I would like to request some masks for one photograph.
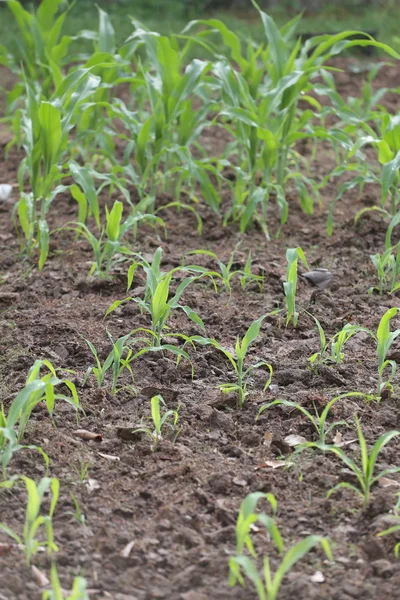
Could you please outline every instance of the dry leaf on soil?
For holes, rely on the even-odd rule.
[[[243,479],[238,478],[234,478],[232,483],[240,487],[245,487],[247,485],[247,481]]]
[[[290,446],[293,447],[307,442],[307,439],[302,436],[293,434],[289,435],[284,438],[284,442]]]
[[[267,468],[273,468],[271,469],[281,468],[286,466],[290,466],[292,463],[281,460],[276,460],[270,459],[272,460],[267,460],[263,463],[259,465],[256,466],[254,470],[257,470]]]
[[[33,565],[32,564],[31,571],[32,569],[32,574],[34,578],[36,583],[39,587],[43,588],[49,585],[51,583],[50,582],[46,575],[39,570],[38,568]]]
[[[107,460],[113,461],[117,462],[120,461],[120,457],[118,456],[116,456],[105,454],[98,452],[98,455]]]
[[[120,553],[120,556],[124,558],[128,558],[135,543],[135,541],[131,541],[126,545]]]
[[[98,433],[91,432],[87,430],[81,429],[80,429],[73,432],[74,437],[76,437],[85,440],[92,440],[100,442],[102,441],[102,435]]]
[[[387,487],[398,487],[400,486],[400,482],[386,477],[382,477],[378,479],[378,482],[379,486],[386,488]]]

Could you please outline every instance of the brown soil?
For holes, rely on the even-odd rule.
[[[335,560],[332,564],[317,550],[298,563],[285,580],[280,598],[347,600],[354,599],[375,600],[400,598],[400,575],[393,551],[396,537],[376,538],[376,533],[387,527],[388,515],[395,503],[396,487],[376,487],[369,509],[362,511],[357,496],[346,490],[326,498],[327,491],[340,480],[349,480],[349,473],[335,457],[312,452],[299,455],[291,468],[259,468],[268,460],[288,455],[290,448],[281,440],[290,433],[316,439],[308,421],[299,412],[273,407],[255,421],[260,404],[278,398],[294,399],[306,407],[323,406],[335,395],[348,391],[372,392],[376,385],[376,358],[373,342],[360,334],[347,344],[343,365],[310,370],[308,357],[320,347],[314,321],[302,311],[310,310],[332,336],[348,321],[375,329],[386,308],[397,305],[397,297],[370,295],[366,292],[376,279],[369,255],[383,248],[386,225],[378,217],[367,217],[354,226],[354,213],[378,200],[380,190],[369,185],[360,197],[356,191],[348,192],[336,207],[334,234],[329,238],[325,235],[326,205],[336,194],[338,182],[333,180],[324,191],[324,206],[307,218],[293,200],[289,219],[279,239],[268,243],[257,228],[242,236],[234,225],[223,228],[217,216],[201,208],[204,225],[203,237],[196,235],[193,217],[165,210],[168,238],[162,237],[162,232],[140,228],[134,249],[148,256],[161,244],[165,268],[179,265],[185,252],[199,248],[211,249],[225,262],[240,241],[237,264],[242,267],[251,249],[255,270],[266,272],[263,293],[255,286],[243,291],[236,282],[231,296],[202,283],[193,284],[184,294],[185,302],[200,313],[208,335],[231,347],[254,319],[284,304],[285,248],[302,246],[311,265],[329,268],[335,275],[330,295],[322,295],[310,304],[310,289],[299,283],[300,320],[297,329],[285,328],[281,316],[267,318],[249,359],[268,361],[274,368],[272,389],[262,392],[266,373],[256,371],[249,385],[250,393],[244,409],[240,411],[230,397],[220,395],[215,386],[231,379],[229,365],[217,351],[205,346],[192,353],[195,376],[184,361],[176,368],[172,357],[146,354],[133,363],[137,396],[125,389],[114,396],[98,388],[92,377],[84,388],[81,381],[93,358],[82,336],[92,340],[103,360],[110,349],[106,328],[115,338],[149,322],[133,302],[104,320],[104,313],[114,300],[125,298],[126,281],[123,268],[109,283],[90,282],[87,277],[90,249],[65,231],[52,236],[52,251],[43,271],[21,257],[11,218],[12,203],[0,206],[0,399],[7,409],[36,358],[49,359],[55,366],[72,369],[85,415],[80,418],[79,427],[102,434],[102,442],[84,441],[73,436],[77,426],[73,409],[62,403],[55,408],[54,426],[41,406],[31,417],[24,442],[41,445],[51,459],[50,474],[61,479],[61,494],[53,523],[59,551],[56,560],[63,587],[70,588],[73,577],[80,573],[88,579],[92,599],[135,600],[215,600],[256,598],[252,587],[229,589],[227,563],[235,548],[235,521],[240,502],[250,491],[273,491],[279,503],[278,522],[287,545],[310,533],[329,536]],[[355,439],[354,412],[359,414],[368,443],[373,443],[383,432],[400,426],[399,392],[396,383],[393,397],[369,405],[354,397],[337,403],[328,422],[347,418],[350,428],[340,427],[344,440]],[[149,415],[149,386],[163,391],[169,409],[179,407],[181,431],[175,442],[167,436],[153,453],[146,438],[121,439],[121,428],[134,427]],[[2,553],[0,599],[38,600],[42,595],[19,550]],[[0,521],[21,532],[24,520],[25,494],[22,488],[0,492]],[[9,473],[22,473],[39,480],[45,469],[36,452],[22,451],[14,457]],[[60,196],[49,215],[53,229],[74,218],[77,207],[68,196]],[[21,155],[14,150],[0,168],[0,182],[15,183]],[[400,442],[394,440],[379,456],[380,468],[398,464]],[[329,146],[323,146],[313,167],[316,176],[324,175],[333,163]],[[354,95],[360,92],[361,75],[340,74],[341,92]],[[170,320],[171,330],[192,334],[202,332],[179,313]],[[275,567],[279,560],[261,529],[255,540],[260,555],[268,551]],[[388,67],[377,77],[377,86],[394,86],[400,70]],[[80,525],[73,517],[72,493],[76,496],[87,525]],[[44,553],[36,555],[34,565],[48,573],[51,559]],[[317,571],[323,571],[324,582],[315,584],[310,577]],[[399,96],[385,98],[394,113]],[[128,558],[120,554],[129,542],[134,542]],[[350,444],[345,450],[357,458],[357,444]],[[80,483],[80,472],[87,465],[87,477]],[[214,138],[205,132],[204,142],[212,145]],[[198,258],[200,263],[215,266],[211,259]],[[273,434],[273,443],[267,446],[265,434]],[[124,376],[121,383],[129,385],[129,376]],[[278,221],[271,215],[272,230]],[[9,540],[1,533],[0,542]]]

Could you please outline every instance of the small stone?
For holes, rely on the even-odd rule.
[[[234,424],[233,420],[231,416],[223,412],[217,410],[213,410],[212,414],[210,422],[211,422],[211,426],[215,428],[224,430],[226,432],[232,432],[234,429]]]
[[[359,586],[351,584],[344,584],[343,588],[343,592],[345,593],[352,598],[357,599],[362,597],[364,593],[364,592],[361,586]]]
[[[231,478],[227,474],[215,473],[208,478],[208,483],[213,493],[218,494],[228,494],[231,488]]]
[[[380,559],[370,563],[374,574],[379,577],[386,579],[390,577],[395,572],[395,566],[391,562],[385,559]]]
[[[374,537],[369,537],[364,543],[362,547],[365,553],[370,561],[376,561],[383,558],[386,555],[382,546]]]
[[[247,485],[247,481],[243,479],[237,478],[235,477],[233,480],[233,484],[240,487],[245,487]]]

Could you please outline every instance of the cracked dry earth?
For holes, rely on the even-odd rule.
[[[102,441],[84,441],[72,435],[77,428],[74,410],[64,403],[55,407],[54,426],[40,405],[29,422],[24,442],[42,446],[51,459],[50,474],[60,479],[61,493],[54,519],[55,538],[59,548],[56,560],[63,587],[69,589],[75,574],[86,576],[93,600],[248,600],[256,597],[251,585],[229,589],[227,561],[235,549],[235,522],[240,501],[251,491],[273,492],[279,504],[277,521],[287,545],[310,533],[329,536],[335,560],[330,564],[318,549],[300,561],[286,578],[279,598],[303,600],[383,600],[400,598],[400,571],[393,550],[397,537],[376,538],[376,534],[390,524],[390,512],[396,502],[397,487],[375,487],[369,508],[363,512],[356,496],[346,489],[326,497],[329,488],[350,476],[335,456],[302,452],[289,468],[270,468],[265,463],[290,456],[291,449],[283,440],[289,433],[315,440],[310,424],[300,412],[273,406],[255,420],[261,404],[282,397],[308,407],[322,407],[337,394],[349,391],[371,392],[376,387],[376,357],[373,342],[361,333],[348,343],[343,364],[312,371],[307,360],[320,346],[314,320],[303,311],[311,311],[331,336],[349,321],[375,330],[384,310],[399,303],[397,297],[370,295],[366,292],[375,280],[370,255],[383,247],[386,225],[377,216],[368,216],[354,226],[354,215],[361,207],[373,204],[381,191],[368,185],[360,197],[356,191],[347,192],[337,206],[333,236],[325,236],[326,206],[336,193],[338,183],[333,181],[325,188],[323,206],[307,218],[292,199],[289,219],[279,239],[268,242],[257,229],[242,236],[234,226],[222,227],[218,218],[203,207],[204,233],[199,237],[192,217],[165,210],[168,238],[160,231],[141,228],[132,248],[148,257],[161,245],[165,269],[177,266],[186,252],[200,248],[212,250],[225,262],[240,241],[234,265],[241,269],[251,249],[254,271],[265,274],[264,290],[249,286],[244,292],[236,282],[230,295],[198,281],[186,290],[183,300],[201,315],[208,335],[231,347],[254,319],[284,304],[282,284],[286,268],[285,253],[288,247],[302,246],[311,265],[327,267],[334,273],[331,295],[322,295],[311,304],[309,288],[300,282],[298,302],[301,313],[297,329],[286,328],[279,314],[266,319],[250,353],[250,360],[265,360],[273,365],[273,386],[264,393],[265,371],[254,372],[244,410],[239,410],[233,397],[219,394],[217,384],[231,380],[229,365],[218,351],[207,346],[191,352],[195,376],[184,361],[177,367],[170,356],[145,354],[133,363],[135,394],[126,389],[113,396],[107,390],[99,389],[91,377],[84,387],[81,382],[93,359],[82,336],[91,340],[103,360],[110,350],[106,329],[116,338],[149,323],[136,304],[131,302],[104,320],[104,313],[114,300],[125,298],[126,276],[123,267],[108,283],[87,280],[91,250],[66,231],[53,235],[50,256],[42,272],[19,256],[19,244],[11,223],[12,203],[0,205],[0,398],[6,409],[24,383],[28,370],[36,358],[48,358],[56,367],[71,368],[85,415],[80,417],[79,427],[102,435]],[[361,398],[347,398],[335,405],[329,420],[349,420],[349,428],[340,428],[344,441],[356,438],[353,415],[358,412],[369,445],[386,430],[400,428],[399,381],[395,381],[394,392],[391,398],[367,405]],[[169,409],[179,408],[181,432],[175,441],[166,436],[153,453],[147,438],[128,433],[149,414],[149,395],[161,390]],[[0,599],[39,600],[42,594],[18,549],[2,551]],[[0,521],[21,532],[24,519],[25,492],[16,486],[12,491],[0,491]],[[9,473],[23,473],[39,480],[45,469],[36,452],[24,451],[14,456]],[[50,215],[52,230],[75,217],[76,207],[67,194],[58,198]],[[2,163],[0,181],[14,183],[21,155],[14,151]],[[332,165],[331,150],[322,145],[312,169],[315,177],[322,177]],[[349,72],[340,74],[339,85],[343,94],[358,94],[362,77]],[[399,465],[400,442],[395,439],[380,455],[379,467]],[[171,330],[191,334],[202,332],[182,315],[171,317]],[[254,536],[259,555],[269,551],[274,567],[279,559],[261,529]],[[400,70],[388,67],[379,73],[376,84],[392,86]],[[76,496],[86,524],[81,526],[73,517],[72,493]],[[33,563],[47,573],[51,559],[39,552]],[[203,144],[218,144],[222,141],[205,131]],[[397,95],[384,97],[392,112],[396,112]],[[200,264],[215,267],[210,257],[197,257]],[[357,457],[356,443],[345,447],[351,456]],[[143,282],[139,273],[134,282],[138,295]],[[314,582],[316,570],[323,572],[323,582]],[[271,230],[278,224],[271,213]],[[122,551],[132,542],[128,557]],[[124,375],[122,384],[129,385],[130,379]],[[83,468],[88,474],[80,481]]]

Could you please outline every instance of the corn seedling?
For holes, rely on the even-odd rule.
[[[62,68],[67,59],[68,48],[73,38],[61,34],[66,16],[71,6],[66,9],[62,0],[43,0],[35,13],[25,10],[20,2],[16,0],[7,0],[6,4],[13,14],[19,30],[16,41],[11,48],[12,52],[8,52],[4,47],[0,47],[0,53],[5,56],[5,63],[20,76],[23,72],[30,82],[40,83],[43,93],[47,98],[50,94],[52,86],[57,87],[63,80]],[[60,8],[64,10],[58,15]]]
[[[251,344],[255,341],[259,334],[262,322],[268,315],[264,315],[252,323],[241,340],[237,338],[234,352],[223,346],[216,340],[212,338],[205,338],[201,336],[191,336],[190,342],[202,345],[211,345],[223,353],[233,367],[234,371],[235,382],[221,384],[217,387],[224,393],[234,392],[238,393],[239,407],[243,407],[248,394],[247,387],[249,377],[252,371],[257,369],[264,368],[269,372],[269,376],[264,386],[264,391],[268,388],[272,380],[273,373],[273,369],[271,365],[265,361],[260,361],[245,368],[246,355]]]
[[[347,488],[352,490],[362,498],[364,509],[368,506],[370,500],[372,487],[380,478],[396,472],[400,471],[400,467],[385,469],[374,476],[377,461],[380,451],[395,437],[400,436],[400,431],[390,431],[380,436],[373,446],[369,454],[366,441],[357,415],[355,415],[359,447],[360,448],[361,460],[357,462],[349,457],[341,448],[334,446],[322,444],[309,444],[309,446],[314,446],[320,449],[324,452],[331,452],[337,455],[341,460],[352,472],[356,479],[357,483],[341,482],[334,486],[328,493],[328,497],[338,489],[343,488]]]
[[[91,75],[89,69],[77,69],[64,78],[49,100],[45,101],[39,98],[30,84],[26,83],[27,95],[25,108],[21,113],[20,125],[22,142],[26,155],[19,168],[18,175],[20,190],[20,198],[15,208],[19,225],[25,238],[25,251],[29,257],[35,248],[39,247],[39,268],[42,269],[48,255],[50,234],[46,217],[53,201],[60,192],[66,191],[66,186],[57,185],[63,176],[62,170],[63,158],[67,147],[69,131],[74,127],[81,103],[94,92],[101,80]],[[24,192],[24,174],[28,174],[31,192]]]
[[[313,548],[320,545],[324,551],[328,559],[332,561],[332,554],[328,540],[322,536],[311,535],[294,544],[285,552],[284,546],[280,531],[275,521],[276,507],[276,501],[272,494],[253,493],[248,495],[241,505],[236,526],[236,555],[229,558],[229,584],[232,588],[238,582],[244,587],[244,576],[250,579],[254,586],[259,600],[277,600],[284,577],[300,559],[304,557]],[[257,566],[257,555],[250,534],[251,528],[255,523],[259,523],[265,527],[281,559],[274,573],[272,570],[269,555],[263,555],[263,576],[259,572]],[[267,498],[272,506],[274,514],[272,518],[265,514],[255,512],[257,501],[262,498]],[[246,545],[251,558],[242,553]]]
[[[160,406],[165,406],[165,401],[161,395],[151,397],[151,418],[154,428],[153,430],[149,428],[143,427],[139,428],[134,431],[136,433],[141,432],[146,434],[151,441],[153,450],[155,450],[160,440],[162,440],[162,431],[165,426],[169,426],[174,431],[178,422],[179,416],[179,410],[168,410],[162,414]],[[179,433],[179,429],[175,435],[175,440]]]
[[[84,526],[86,525],[86,519],[85,515],[82,511],[78,500],[73,492],[70,492],[71,498],[73,502],[74,506],[74,511],[65,514],[71,514],[76,521],[77,521],[79,525]]]
[[[287,316],[286,319],[286,327],[292,321],[295,328],[298,320],[298,312],[296,312],[296,296],[298,276],[298,262],[299,258],[309,271],[310,271],[305,255],[302,249],[300,247],[296,248],[291,248],[286,251],[287,267],[286,280],[284,283],[284,290],[286,301]]]
[[[399,245],[397,244],[396,246],[390,247],[383,252],[383,254],[375,254],[370,256],[372,262],[376,269],[379,282],[378,286],[371,287],[368,291],[371,295],[376,289],[381,296],[386,291],[391,294],[400,289],[400,262]]]
[[[231,282],[235,277],[239,278],[242,289],[245,289],[248,284],[253,282],[257,282],[261,292],[263,285],[265,279],[261,276],[255,275],[251,270],[251,252],[249,252],[245,265],[243,269],[233,269],[235,254],[235,250],[231,255],[227,263],[225,264],[219,260],[217,255],[210,251],[200,249],[188,253],[188,255],[203,255],[213,258],[217,263],[219,271],[205,269],[196,265],[188,265],[187,268],[194,272],[198,272],[205,276],[218,278],[229,293],[231,293]]]
[[[123,203],[119,201],[115,201],[110,211],[106,208],[106,225],[102,230],[99,238],[96,237],[84,223],[73,223],[67,226],[74,230],[78,235],[82,235],[90,244],[92,248],[94,256],[94,260],[89,272],[89,276],[95,275],[96,277],[108,278],[112,269],[119,263],[127,260],[132,257],[132,252],[123,244],[122,239],[127,232],[131,230],[135,230],[140,221],[154,220],[161,224],[164,222],[159,218],[149,215],[143,215],[139,213],[130,216],[122,222]]]
[[[381,537],[397,533],[400,531],[400,521],[392,526],[377,534],[377,537]],[[394,553],[397,559],[398,557],[399,559],[400,549],[400,542],[397,542],[394,547]]]
[[[344,398],[357,396],[358,397],[363,396],[363,394],[356,392],[351,392],[338,395],[328,402],[321,413],[320,415],[317,408],[314,405],[314,410],[315,414],[310,413],[308,410],[298,403],[282,399],[278,399],[262,406],[259,411],[256,420],[266,410],[272,406],[279,405],[295,409],[301,412],[310,421],[318,436],[318,444],[325,444],[327,435],[335,428],[340,425],[348,425],[346,421],[342,420],[334,422],[327,426],[327,418],[332,407],[337,401]]]
[[[394,307],[387,310],[380,320],[376,333],[368,329],[364,330],[367,331],[375,341],[377,345],[378,369],[378,383],[377,396],[379,399],[385,389],[392,389],[392,385],[391,382],[396,374],[397,366],[396,362],[386,358],[394,340],[400,335],[400,328],[392,332],[390,330],[390,322],[392,318],[396,316],[400,309],[396,307]],[[391,369],[389,379],[384,379],[384,373],[388,366]]]
[[[103,387],[107,372],[111,369],[112,377],[111,393],[116,395],[118,380],[122,372],[127,369],[131,375],[133,381],[134,378],[130,364],[133,352],[128,343],[131,337],[131,333],[119,338],[114,343],[109,332],[107,333],[112,345],[112,349],[102,365],[97,352],[93,344],[90,340],[83,338],[88,345],[96,362],[96,366],[89,367],[85,374],[84,383],[92,372],[96,379],[99,388]]]
[[[180,304],[180,298],[187,287],[193,282],[198,279],[198,276],[189,276],[182,280],[178,286],[174,295],[170,299],[170,286],[172,282],[174,273],[178,271],[190,271],[190,268],[180,267],[173,269],[166,273],[161,271],[160,264],[162,253],[161,248],[158,248],[154,255],[153,260],[151,264],[142,258],[132,264],[128,271],[128,289],[130,289],[133,280],[134,274],[138,266],[142,267],[146,275],[146,284],[144,298],[127,297],[123,301],[118,300],[111,305],[107,311],[105,316],[107,316],[123,303],[130,301],[136,302],[140,308],[151,315],[151,329],[139,328],[132,333],[141,331],[149,334],[153,339],[155,346],[160,347],[162,338],[167,328],[167,322],[172,311],[178,309],[183,311],[189,319],[204,329],[203,322],[197,313],[188,306]],[[181,334],[169,333],[166,335],[182,337]]]
[[[22,536],[19,535],[6,525],[0,522],[0,530],[5,533],[24,549],[25,556],[27,565],[29,566],[33,557],[37,552],[40,546],[46,546],[49,554],[59,551],[54,541],[52,519],[58,499],[59,493],[59,479],[44,477],[37,486],[35,481],[22,475],[16,478],[24,481],[28,495],[27,499],[26,516]],[[44,515],[41,514],[41,507],[44,496],[47,492],[51,492],[51,500],[48,514]],[[42,540],[37,539],[38,530],[44,525],[46,532],[46,538]]]
[[[55,563],[52,563],[50,574],[50,589],[44,591],[42,595],[42,600],[90,600],[87,588],[87,582],[85,578],[81,577],[76,577],[74,580],[71,592],[66,595],[60,583],[57,570]]]
[[[48,360],[37,360],[29,371],[25,386],[18,394],[12,403],[6,416],[3,405],[0,411],[0,455],[2,463],[3,475],[5,476],[7,466],[11,459],[12,455],[15,451],[25,447],[19,444],[23,437],[27,423],[34,408],[44,400],[51,418],[56,401],[62,400],[72,405],[76,411],[80,410],[80,405],[75,385],[69,379],[59,379],[54,368]],[[55,387],[65,384],[71,393],[71,397],[55,392]],[[47,456],[40,447],[27,446],[39,450],[48,465],[48,460]],[[50,372],[40,378],[40,370],[44,365]]]
[[[342,362],[344,358],[344,346],[354,335],[362,331],[369,333],[367,329],[348,323],[328,341],[324,330],[320,322],[314,315],[310,315],[314,320],[318,329],[320,341],[320,351],[314,354],[309,358],[310,364],[317,367],[320,364],[338,364]]]

